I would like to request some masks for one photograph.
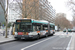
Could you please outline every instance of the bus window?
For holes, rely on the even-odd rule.
[[[33,26],[33,31],[40,31],[41,30],[41,26]]]
[[[53,26],[53,31],[55,28],[55,26]]]
[[[26,32],[32,31],[32,25],[23,23],[22,24],[18,23],[20,24],[16,24],[16,30],[14,30],[19,32],[21,31]]]
[[[37,26],[37,31],[40,31],[41,30],[41,26]]]
[[[43,29],[44,30],[48,30],[48,26],[45,26],[44,24]]]
[[[33,31],[36,31],[36,29],[34,25],[33,27]]]
[[[43,25],[41,25],[41,30],[43,30]]]
[[[52,24],[50,27],[50,30],[54,30],[55,28]]]

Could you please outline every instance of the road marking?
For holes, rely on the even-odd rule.
[[[70,45],[72,41],[73,36],[72,38],[71,36],[70,42],[69,40],[68,47],[67,46],[66,50],[70,50]]]
[[[37,43],[35,43],[26,47],[21,49],[22,50],[24,50],[33,46],[43,42],[53,38],[56,37],[55,35],[54,37],[48,38],[44,40]]]

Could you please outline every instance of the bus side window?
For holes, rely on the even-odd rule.
[[[39,30],[41,30],[41,26],[39,26]]]
[[[40,31],[42,28],[42,26],[33,26],[33,31]]]
[[[38,25],[36,31],[39,31]]]
[[[41,26],[37,26],[37,31],[40,31],[41,30]]]
[[[43,25],[41,25],[41,30],[43,30]]]
[[[55,28],[55,26],[53,26],[53,31]]]
[[[33,31],[36,31],[35,26],[33,26]]]
[[[37,26],[33,26],[33,31],[38,31]]]
[[[52,30],[52,26],[50,24],[50,30]]]
[[[47,25],[43,25],[43,30],[48,30],[48,26]]]
[[[33,31],[40,31],[42,29],[40,27],[42,26],[33,26]]]
[[[52,24],[50,27],[50,30],[54,30],[54,26]]]

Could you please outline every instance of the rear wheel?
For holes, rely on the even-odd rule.
[[[52,37],[54,34],[51,34]]]

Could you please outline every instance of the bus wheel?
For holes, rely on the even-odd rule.
[[[21,39],[15,38],[16,41],[17,39],[17,41]]]
[[[48,37],[48,34],[46,33],[45,37]]]
[[[40,37],[40,35],[37,35],[37,39],[41,38]]]
[[[54,34],[51,34],[52,37]]]

